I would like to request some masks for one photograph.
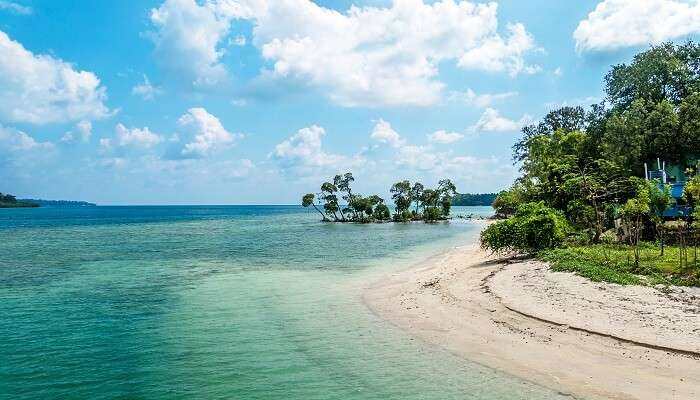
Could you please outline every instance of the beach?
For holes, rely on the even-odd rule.
[[[365,287],[363,299],[373,312],[419,339],[459,356],[577,398],[592,399],[694,399],[700,396],[700,291],[696,288],[667,288],[662,291],[654,288],[595,283],[570,273],[552,272],[542,263],[535,261],[508,262],[486,254],[474,242],[449,250],[407,269],[388,273]]]

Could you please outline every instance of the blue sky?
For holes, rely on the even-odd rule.
[[[695,38],[700,30],[700,6],[696,0],[512,1],[488,2],[407,0],[385,1],[236,0],[80,1],[0,0],[0,191],[31,197],[89,200],[103,204],[295,204],[303,193],[315,191],[321,182],[339,172],[354,171],[358,191],[385,193],[392,182],[406,178],[431,185],[441,178],[452,178],[462,192],[497,191],[508,187],[518,173],[509,156],[520,127],[559,105],[586,105],[602,100],[603,77],[610,65],[625,62],[649,44]]]

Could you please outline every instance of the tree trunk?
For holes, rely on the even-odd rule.
[[[322,215],[322,221],[328,221],[328,219],[324,213],[314,204],[312,202],[313,207]]]

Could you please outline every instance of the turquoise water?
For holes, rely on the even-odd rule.
[[[294,206],[218,207],[115,207],[0,210],[0,397],[10,399],[74,398],[79,399],[389,399],[556,399],[554,393],[468,362],[418,342],[370,313],[362,303],[358,283],[382,270],[405,267],[444,248],[470,239],[477,231],[477,225],[458,221],[448,224],[322,224],[310,211]],[[489,208],[455,208],[457,213],[489,214]]]

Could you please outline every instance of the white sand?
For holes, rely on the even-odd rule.
[[[551,272],[543,264],[536,262],[506,264],[490,258],[474,245],[451,250],[410,269],[388,275],[366,288],[364,300],[373,311],[401,328],[431,344],[440,346],[460,356],[580,398],[601,399],[700,399],[700,357],[692,354],[700,349],[700,291],[675,288],[669,296],[654,289],[593,283],[572,274]],[[676,348],[686,353],[658,349],[658,347]]]

